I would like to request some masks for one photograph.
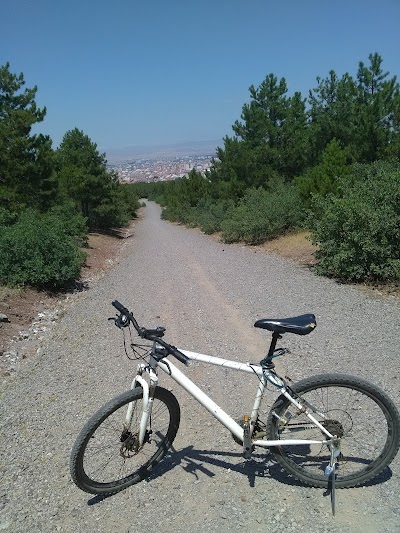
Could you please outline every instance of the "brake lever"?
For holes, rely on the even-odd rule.
[[[109,317],[108,320],[113,320],[116,326],[121,329],[121,328],[129,326],[130,320],[128,316],[121,314],[120,314],[113,317]]]

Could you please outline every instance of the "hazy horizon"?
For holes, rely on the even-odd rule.
[[[107,162],[112,162],[127,161],[131,159],[142,159],[158,157],[180,157],[200,155],[214,155],[218,146],[223,146],[223,139],[218,140],[190,141],[183,142],[158,144],[152,145],[135,145],[110,148],[101,148],[100,151],[106,153]]]

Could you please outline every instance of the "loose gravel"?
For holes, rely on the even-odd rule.
[[[244,361],[259,362],[269,340],[268,333],[252,328],[257,318],[291,316],[311,311],[317,316],[318,328],[307,338],[287,334],[281,342],[292,351],[280,361],[280,368],[294,380],[322,372],[347,372],[362,376],[383,387],[400,406],[400,302],[394,298],[380,298],[317,276],[306,269],[255,248],[238,245],[225,245],[198,232],[159,220],[159,208],[149,202],[144,219],[136,226],[135,235],[127,244],[121,262],[88,291],[75,296],[46,335],[38,355],[24,360],[13,375],[1,382],[0,511],[0,532],[143,532],[156,529],[161,532],[274,532],[285,531],[342,532],[399,532],[400,456],[375,482],[361,488],[337,491],[337,516],[331,516],[329,495],[318,489],[305,487],[280,471],[269,454],[257,454],[251,462],[243,461],[241,450],[225,429],[163,374],[159,377],[162,385],[173,390],[181,404],[182,421],[173,449],[150,479],[104,500],[79,491],[70,479],[68,462],[72,444],[87,418],[112,397],[128,388],[137,365],[125,357],[121,333],[106,319],[114,314],[110,302],[116,298],[133,310],[139,322],[148,327],[163,325],[167,327],[166,339],[181,348]],[[238,418],[249,412],[257,381],[235,372],[194,363],[186,372],[221,406]],[[265,413],[276,396],[272,391],[263,406]]]

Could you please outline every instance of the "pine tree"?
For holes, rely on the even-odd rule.
[[[22,89],[25,84],[23,73],[17,75],[10,72],[10,65],[0,66],[0,205],[11,210],[20,209],[25,206],[46,210],[53,204],[55,193],[55,185],[51,178],[53,167],[53,154],[50,137],[39,134],[31,134],[32,125],[42,122],[46,114],[46,108],[38,109],[35,100],[37,87]]]

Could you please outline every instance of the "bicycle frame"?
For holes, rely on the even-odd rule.
[[[248,363],[243,363],[180,349],[179,350],[192,360],[197,361],[247,373],[255,374],[260,378],[249,422],[249,437],[251,446],[267,447],[278,446],[289,446],[318,444],[337,447],[339,440],[328,432],[309,411],[308,405],[301,403],[290,395],[283,380],[276,374],[261,368],[261,366]],[[267,380],[273,384],[298,410],[305,414],[314,425],[320,429],[322,433],[326,435],[327,439],[315,440],[305,440],[293,439],[283,440],[251,439],[258,416],[261,400],[267,384]],[[240,425],[218,405],[192,381],[186,376],[169,360],[157,360],[151,355],[150,360],[150,366],[143,363],[138,365],[138,373],[132,381],[131,389],[139,385],[143,388],[143,412],[141,418],[138,445],[142,447],[151,414],[153,400],[151,390],[158,384],[158,377],[156,371],[157,366],[167,374],[194,398],[213,416],[235,436],[243,444],[246,438],[244,428]],[[126,427],[129,428],[132,412],[132,406],[130,404],[126,418]],[[150,385],[142,376],[143,372],[148,372],[150,380]],[[317,415],[326,418],[321,412]]]

